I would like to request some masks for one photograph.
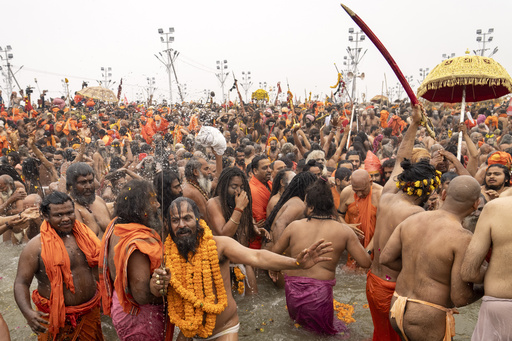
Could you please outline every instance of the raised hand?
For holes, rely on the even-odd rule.
[[[246,192],[244,191],[242,191],[235,197],[235,201],[236,207],[242,210],[244,210],[247,206],[249,202],[249,199]]]
[[[325,243],[325,239],[321,239],[313,244],[307,249],[300,252],[296,259],[296,262],[299,268],[306,269],[310,268],[319,262],[329,261],[333,259],[329,257],[322,257],[323,254],[330,252],[334,250],[331,246],[332,242]]]

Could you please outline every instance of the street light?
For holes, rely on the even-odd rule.
[[[454,57],[455,57],[455,53],[449,53],[445,54],[442,54],[442,56],[443,60],[450,59]]]
[[[476,41],[480,43],[482,43],[482,49],[480,49],[473,52],[478,55],[483,56],[486,50],[485,46],[487,42],[492,42],[493,38],[493,37],[489,35],[494,32],[494,28],[489,28],[487,33],[483,33],[481,29],[478,29],[476,32],[477,36]]]
[[[105,88],[110,89],[110,86],[114,84],[116,82],[112,83],[111,81],[112,75],[112,68],[110,67],[101,67],[102,76],[104,80],[103,83]]]
[[[267,83],[265,82],[259,82],[259,88],[262,89],[266,90],[267,86]]]
[[[168,75],[169,89],[169,105],[172,106],[172,73],[174,59],[177,58],[176,52],[174,57],[171,53],[170,43],[174,42],[174,37],[171,35],[174,34],[174,28],[170,27],[168,32],[166,32],[161,28],[158,29],[158,33],[161,34],[160,39],[162,43],[166,44],[166,50],[164,51],[167,55],[167,62],[165,62],[161,53],[160,52],[161,59],[156,55],[157,59],[165,65],[167,70]]]
[[[428,68],[421,68],[419,69],[420,73],[420,76],[422,80],[422,82],[429,73],[429,70],[431,69]]]
[[[228,67],[227,63],[229,62],[226,60],[217,60],[216,63],[216,67],[218,71],[218,73],[216,73],[216,76],[219,80],[221,84],[222,94],[222,98],[221,100],[223,104],[225,102],[224,93],[224,84],[229,74],[229,72],[227,72]]]
[[[13,50],[12,49],[11,45],[6,45],[6,47],[4,48],[0,47],[0,53],[5,53],[5,57],[4,57],[0,54],[0,59],[5,61],[6,70],[4,72],[2,69],[2,74],[7,84],[7,95],[5,99],[7,102],[7,107],[11,106],[10,100],[13,89],[13,76],[14,76],[11,69],[11,65],[9,61],[9,60],[13,59],[13,54],[8,52]]]
[[[148,89],[147,88],[148,96],[148,106],[151,106],[152,104],[154,92],[156,88],[155,87],[155,82],[156,84],[155,77],[147,77]]]
[[[359,42],[365,41],[365,36],[361,30],[356,32],[353,28],[349,28],[349,36],[348,38],[349,42],[354,43],[356,47],[347,47],[347,51],[350,59],[350,63],[353,67],[351,72],[353,77],[352,84],[352,95],[351,99],[355,101],[356,87],[356,79],[359,77],[364,79],[364,74],[358,75],[358,65],[364,56],[367,50],[365,50],[361,56],[361,52],[362,48],[359,47]],[[348,64],[348,57],[346,64],[344,62],[344,66]],[[348,77],[350,75],[350,71],[347,74]]]
[[[252,85],[253,84],[251,80],[251,72],[249,71],[246,72],[242,71],[242,82],[241,84],[245,92],[246,102],[248,101],[248,91],[249,89]]]

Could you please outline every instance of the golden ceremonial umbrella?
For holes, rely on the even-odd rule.
[[[259,89],[252,93],[252,99],[255,100],[269,101],[269,96],[267,92],[263,89]]]
[[[116,95],[112,90],[98,86],[96,87],[89,87],[81,89],[78,93],[79,94],[87,98],[91,98],[97,100],[107,102],[118,102],[118,99]]]
[[[488,57],[480,56],[469,56],[467,51],[465,56],[457,57],[446,60],[439,64],[429,73],[420,86],[417,91],[418,96],[426,99],[432,102],[446,102],[451,103],[462,102],[460,118],[460,123],[464,123],[465,109],[465,103],[482,101],[501,97],[512,92],[512,80],[510,76],[504,68],[499,63]],[[459,139],[457,157],[460,158],[462,134],[459,134]]]
[[[389,98],[383,95],[376,95],[369,101],[375,103],[380,103],[385,102],[389,103]]]

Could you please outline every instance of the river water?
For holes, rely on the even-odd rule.
[[[295,326],[294,322],[289,318],[284,294],[284,290],[276,289],[267,276],[261,274],[258,278],[259,294],[253,297],[249,296],[241,297],[238,293],[234,294],[238,305],[241,328],[239,334],[239,339],[248,341],[270,340],[274,341],[289,340],[335,340],[336,338],[315,335]],[[13,285],[17,269],[18,260],[22,247],[3,243],[0,260],[0,310],[9,327],[12,340],[35,340],[36,336],[32,332],[18,309],[13,296]],[[364,307],[367,303],[365,291],[366,276],[362,274],[350,274],[338,269],[336,276],[337,283],[334,289],[334,296],[337,301],[354,305],[354,317],[356,321],[348,325],[351,333],[350,340],[364,340],[372,337],[373,327],[369,309]],[[480,305],[480,301],[467,307],[459,308],[460,315],[455,315],[457,336],[453,340],[469,340],[476,322]],[[108,317],[102,317],[102,323],[105,340],[118,340],[114,329]],[[35,279],[31,287],[35,289]]]

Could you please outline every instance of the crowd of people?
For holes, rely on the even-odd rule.
[[[512,251],[512,233],[507,225],[512,195],[509,170],[512,165],[511,108],[506,100],[471,105],[467,114],[454,105],[366,103],[355,106],[322,102],[228,105],[185,103],[171,106],[122,103],[114,105],[76,95],[73,100],[59,99],[36,106],[13,93],[9,108],[0,102],[0,229],[4,242],[26,244],[21,252],[14,287],[15,300],[27,323],[40,340],[103,340],[100,316],[109,315],[120,340],[202,340],[237,340],[240,326],[234,292],[258,295],[258,276],[269,276],[276,285],[276,295],[285,295],[289,317],[312,333],[350,337],[350,328],[334,315],[333,292],[336,271],[362,273],[367,275],[366,292],[374,329],[373,340],[450,340],[455,334],[453,315],[457,309],[483,298],[472,340],[512,339],[512,326],[506,322],[512,311],[512,279],[508,257]],[[9,328],[0,320],[0,338],[9,339]],[[35,276],[38,288],[29,293]]]

